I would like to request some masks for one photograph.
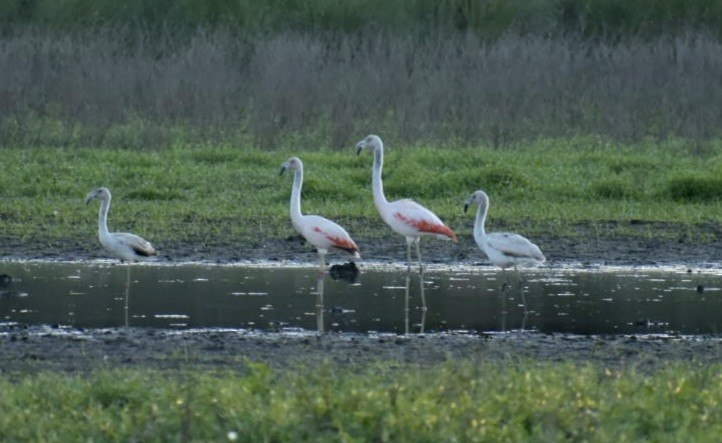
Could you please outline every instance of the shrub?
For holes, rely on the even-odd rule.
[[[722,178],[698,176],[682,176],[671,179],[669,185],[669,193],[674,200],[690,202],[708,202],[722,199]]]

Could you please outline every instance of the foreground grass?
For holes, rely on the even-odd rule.
[[[353,441],[597,441],[601,442],[662,441],[716,441],[722,431],[722,376],[720,365],[702,366],[687,362],[664,367],[649,375],[630,369],[612,371],[591,365],[541,364],[532,362],[474,363],[468,360],[431,368],[409,365],[380,364],[356,368],[340,368],[329,363],[317,368],[299,367],[274,371],[262,364],[249,363],[246,374],[184,371],[171,374],[148,370],[99,371],[85,376],[54,374],[0,376],[0,441]]]
[[[357,238],[373,239],[393,235],[379,220],[371,198],[371,155],[356,156],[351,145],[344,151],[287,147],[272,151],[230,146],[178,146],[160,151],[42,148],[4,150],[0,189],[0,216],[3,238],[52,248],[76,247],[96,249],[97,206],[83,206],[84,194],[98,186],[109,186],[114,196],[109,222],[111,229],[138,232],[162,248],[164,244],[257,245],[266,238],[285,237],[293,233],[287,214],[292,178],[278,176],[279,165],[291,155],[299,155],[306,164],[303,211],[322,214],[343,224]],[[534,141],[511,149],[420,147],[412,148],[386,147],[385,184],[388,199],[411,197],[432,209],[462,235],[471,234],[472,215],[462,213],[463,202],[474,189],[485,189],[491,197],[489,229],[523,228],[528,235],[549,234],[574,237],[577,224],[608,226],[608,222],[647,221],[681,223],[693,238],[705,240],[704,223],[718,222],[722,207],[722,147],[718,141],[701,146],[678,141],[621,147],[593,139]],[[652,230],[641,235],[659,235]]]

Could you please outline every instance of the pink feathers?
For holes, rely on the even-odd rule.
[[[420,235],[428,234],[445,236],[455,242],[457,241],[456,234],[449,227],[442,223],[435,220],[415,219],[410,218],[399,212],[393,214],[395,218],[404,223],[417,229]]]

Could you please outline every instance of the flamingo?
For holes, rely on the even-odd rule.
[[[477,244],[484,252],[492,263],[503,270],[512,266],[516,269],[518,265],[541,264],[545,263],[545,258],[538,246],[526,238],[516,233],[485,233],[485,222],[489,205],[489,196],[482,190],[477,190],[465,201],[464,212],[467,212],[471,205],[478,204],[478,208],[475,221],[473,234]]]
[[[516,233],[485,233],[485,222],[489,205],[489,196],[482,190],[477,190],[465,201],[464,211],[466,213],[471,205],[478,204],[478,208],[475,221],[473,234],[477,244],[484,252],[492,263],[501,268],[504,280],[502,287],[502,311],[505,317],[506,313],[505,302],[506,292],[509,288],[506,279],[505,269],[512,266],[518,274],[517,265],[542,265],[546,260],[539,247],[526,238]],[[523,290],[519,287],[523,312],[521,329],[524,331],[529,312]]]
[[[407,245],[407,262],[405,302],[405,332],[409,333],[409,296],[411,265],[411,247],[415,245],[419,268],[419,281],[422,306],[422,315],[421,332],[423,333],[424,321],[427,307],[425,301],[423,279],[423,267],[419,244],[421,236],[430,236],[445,240],[457,241],[456,234],[431,211],[410,199],[403,199],[389,202],[384,195],[382,179],[383,157],[383,144],[379,136],[369,135],[356,145],[357,156],[363,150],[368,148],[373,150],[374,156],[372,186],[374,202],[376,207],[385,223],[394,231],[405,237]]]
[[[373,178],[372,183],[374,203],[383,220],[392,230],[405,237],[407,245],[407,272],[410,272],[411,264],[411,247],[415,244],[420,271],[422,272],[422,259],[420,253],[419,243],[422,236],[430,236],[446,240],[457,241],[456,234],[431,211],[410,199],[403,199],[389,202],[384,195],[382,179],[383,157],[383,143],[377,135],[369,135],[355,146],[358,155],[363,150],[369,148],[374,151]]]
[[[468,211],[471,205],[478,204],[479,208],[476,212],[476,219],[474,223],[474,239],[481,249],[493,264],[500,267],[503,275],[504,281],[501,288],[502,292],[502,311],[505,320],[506,310],[505,306],[506,294],[509,287],[506,281],[506,269],[513,266],[518,278],[518,265],[542,265],[546,260],[539,247],[521,235],[509,232],[494,232],[488,235],[483,227],[489,207],[489,196],[481,189],[471,194],[464,204],[464,212]],[[524,313],[522,318],[521,329],[524,330],[529,313],[523,291],[520,285],[519,292]],[[502,329],[506,328],[503,321]]]
[[[99,240],[103,247],[114,256],[118,258],[122,261],[135,261],[152,256],[158,255],[158,253],[148,241],[134,234],[128,233],[110,233],[107,226],[107,215],[109,210],[111,199],[111,194],[108,188],[100,187],[89,192],[86,197],[86,205],[96,199],[101,200],[98,225]]]
[[[110,190],[104,187],[100,187],[89,192],[86,197],[86,205],[96,199],[102,200],[99,213],[98,230],[100,243],[109,253],[122,261],[134,262],[152,256],[158,255],[158,253],[148,241],[132,233],[110,233],[107,226],[107,215],[110,207],[111,195]],[[129,290],[131,267],[128,265],[126,274],[125,297],[125,304],[124,308],[125,316],[125,326],[129,327]]]
[[[290,203],[290,213],[293,226],[304,238],[316,248],[319,258],[319,267],[322,271],[326,265],[325,257],[331,249],[337,249],[345,251],[360,259],[359,249],[345,229],[336,223],[326,218],[316,215],[303,215],[301,211],[301,190],[303,183],[303,162],[297,157],[291,157],[281,165],[280,176],[287,170],[295,171]]]

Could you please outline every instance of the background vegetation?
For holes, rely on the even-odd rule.
[[[168,0],[129,0],[121,3],[110,0],[3,0],[0,4],[0,27],[5,28],[19,24],[32,24],[63,31],[85,30],[89,27],[118,26],[144,31],[163,32],[186,31],[190,29],[222,27],[238,33],[266,35],[286,31],[317,32],[337,31],[346,33],[359,31],[369,27],[401,33],[423,31],[428,32],[470,31],[487,38],[510,32],[544,35],[575,34],[591,37],[668,34],[687,29],[700,29],[722,33],[722,5],[716,0],[638,0],[631,2],[620,0],[537,0],[532,2],[523,0],[345,0],[217,0],[211,1],[189,0],[176,1]]]
[[[521,222],[529,235],[544,232],[572,234],[571,224],[615,220],[672,221],[696,226],[719,219],[720,148],[722,112],[722,2],[694,0],[536,0],[357,1],[311,0],[176,1],[0,0],[0,148],[5,148],[5,174],[0,177],[3,234],[14,241],[76,241],[84,237],[78,228],[88,214],[66,210],[91,188],[104,183],[123,201],[136,200],[134,212],[114,215],[118,225],[148,213],[147,225],[134,228],[157,240],[172,241],[181,233],[190,241],[218,244],[234,239],[256,242],[285,233],[287,184],[265,175],[290,155],[301,153],[308,162],[307,208],[350,224],[349,228],[373,236],[376,218],[367,196],[369,159],[355,160],[347,154],[355,142],[370,132],[380,134],[390,148],[403,152],[386,165],[389,196],[416,197],[458,227],[469,223],[457,211],[458,199],[482,186],[492,193],[495,220]],[[49,227],[40,232],[36,217],[53,206]],[[438,175],[431,181],[419,170]]]
[[[2,0],[0,8],[0,146],[93,146],[161,149],[180,137],[189,142],[251,143],[264,148],[302,144],[340,148],[372,131],[394,144],[474,145],[480,143],[502,146],[527,139],[597,135],[621,142],[678,137],[701,143],[721,136],[722,90],[718,87],[722,68],[722,1],[647,0],[630,2],[619,0],[417,0],[413,1],[255,0],[177,1]]]

